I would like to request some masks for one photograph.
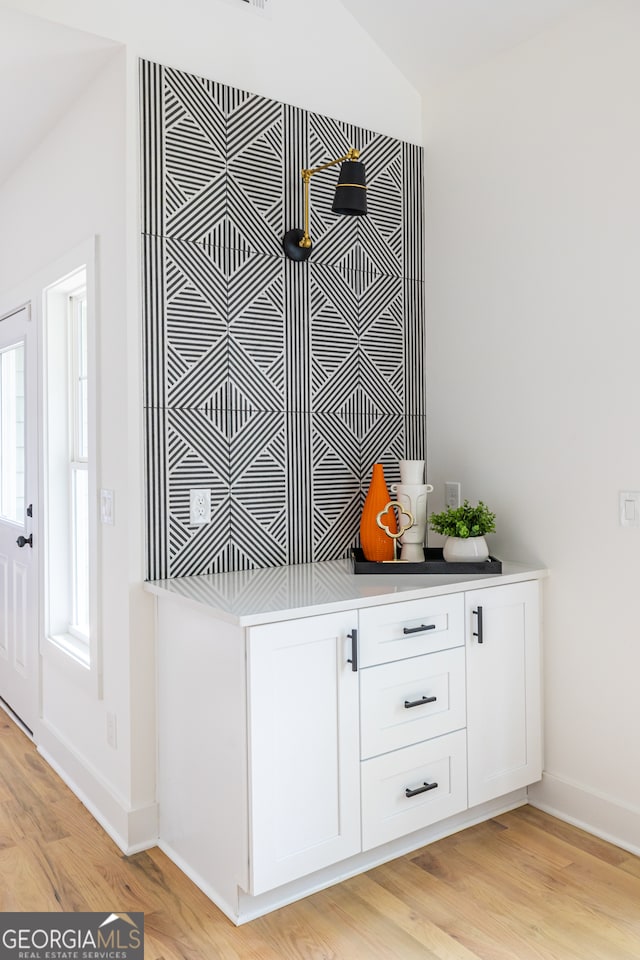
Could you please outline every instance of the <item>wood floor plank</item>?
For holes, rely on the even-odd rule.
[[[58,911],[62,909],[56,889],[51,885],[50,880],[43,872],[34,849],[26,842],[0,851],[0,878],[2,878],[0,889],[0,912],[39,911]]]
[[[497,822],[507,827],[516,821],[520,824],[528,824],[539,827],[546,836],[552,836],[565,841],[571,846],[577,846],[584,852],[613,865],[620,865],[630,856],[627,852],[607,841],[586,833],[573,825],[551,817],[533,806],[527,805],[518,809],[515,818],[516,811],[510,811],[502,816],[497,818]]]
[[[337,886],[331,887],[319,894],[317,905],[328,925],[327,936],[333,936],[337,927],[350,938],[345,948],[345,955],[370,957],[374,960],[386,960],[393,957],[402,960],[437,960],[436,953],[398,923],[395,913],[389,914],[377,910],[375,905],[357,894],[357,883],[349,880]]]
[[[572,861],[563,868],[550,871],[544,859],[539,853],[540,839],[536,839],[531,853],[517,842],[514,850],[509,830],[490,848],[470,840],[459,853],[461,859],[458,868],[469,872],[477,883],[487,887],[482,897],[488,898],[488,889],[502,895],[507,888],[510,892],[508,904],[513,930],[524,930],[535,944],[550,943],[554,938],[558,949],[599,960],[610,960],[613,948],[614,956],[630,960],[636,956],[639,930],[630,937],[624,923],[600,908],[596,913],[592,902],[571,879]],[[637,902],[627,904],[630,911],[637,912]]]
[[[508,913],[500,903],[498,909],[485,899],[476,899],[476,893],[471,886],[457,886],[443,878],[434,876],[412,861],[400,860],[376,869],[376,875],[381,883],[412,905],[413,909],[424,913],[451,938],[461,944],[474,956],[483,960],[548,960],[548,955],[537,950],[528,937],[515,928]],[[572,953],[565,960],[578,960]]]
[[[632,856],[625,852],[625,858],[619,865],[620,869],[633,875],[640,878],[640,857]]]
[[[509,855],[512,861],[516,859],[519,869],[531,844],[538,845],[545,843],[559,853],[571,857],[571,861],[554,880],[554,891],[556,898],[560,889],[574,906],[574,914],[590,915],[597,903],[597,924],[599,928],[609,924],[613,927],[610,936],[614,938],[613,928],[619,932],[617,949],[621,952],[623,939],[629,934],[628,949],[632,956],[637,949],[637,938],[640,934],[640,878],[619,869],[623,862],[619,860],[615,865],[594,854],[592,849],[582,850],[555,835],[547,835],[542,824],[532,831],[529,826],[515,822],[506,835],[509,839]],[[593,925],[585,920],[585,929]]]
[[[378,913],[384,916],[392,917],[395,924],[410,935],[428,951],[424,956],[432,956],[438,960],[477,960],[476,956],[446,933],[429,918],[424,910],[418,911],[403,897],[393,893],[379,881],[379,871],[375,870],[351,879],[347,882],[354,893],[362,901],[367,903]]]
[[[640,955],[640,859],[527,805],[466,830],[237,928],[157,847],[126,858],[13,723],[0,718],[0,910],[144,912],[145,918],[145,960],[637,960]]]

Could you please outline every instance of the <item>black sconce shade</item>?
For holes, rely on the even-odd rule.
[[[367,214],[366,174],[364,163],[357,161],[344,161],[341,166],[332,207],[333,213],[349,216],[362,216]]]

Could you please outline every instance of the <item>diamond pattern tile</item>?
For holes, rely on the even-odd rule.
[[[300,563],[343,556],[357,540],[360,513],[373,462],[383,462],[390,483],[397,479],[397,460],[425,456],[423,221],[423,150],[365,129],[147,61],[140,62],[142,135],[142,267],[145,385],[148,575],[155,578]],[[312,258],[303,264],[287,260],[280,245],[285,230],[303,225],[301,168],[331,161],[355,146],[367,168],[369,216],[356,218],[337,217],[330,211],[338,167],[313,176],[311,183]],[[206,486],[212,492],[212,523],[198,528],[189,523],[189,489]]]

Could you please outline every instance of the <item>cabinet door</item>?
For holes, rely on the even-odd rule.
[[[537,580],[467,592],[466,598],[467,662],[467,714],[469,807],[538,781],[541,776],[541,709],[539,585]]]
[[[357,673],[352,671],[350,630],[357,625],[357,613],[340,613],[255,627],[249,630],[249,693],[250,859],[251,893],[255,895],[360,852],[359,717]]]

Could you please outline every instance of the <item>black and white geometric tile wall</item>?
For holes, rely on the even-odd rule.
[[[425,457],[423,217],[423,160],[419,147],[144,60],[141,65],[144,327],[148,554],[147,577],[153,579],[337,558],[357,542],[359,519],[373,463],[384,462],[388,483],[398,479],[397,460]],[[303,264],[287,260],[280,244],[286,229],[303,224],[301,167],[313,167],[343,154],[352,146],[360,149],[367,171],[369,216],[358,219],[332,215],[333,171],[314,177],[311,187],[312,258]],[[205,487],[211,490],[212,523],[202,526],[189,525],[189,489]]]

